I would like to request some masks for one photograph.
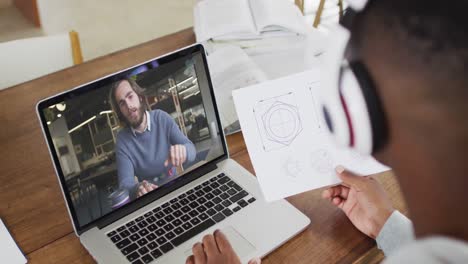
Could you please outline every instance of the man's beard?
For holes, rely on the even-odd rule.
[[[138,115],[139,115],[138,119],[134,121],[130,120],[128,120],[128,123],[131,127],[135,129],[139,127],[143,121],[144,117],[145,110],[144,109],[143,105],[141,104],[138,110]]]

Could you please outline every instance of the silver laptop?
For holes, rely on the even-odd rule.
[[[264,256],[307,227],[310,222],[308,218],[284,200],[268,203],[264,201],[255,177],[229,157],[211,82],[203,46],[197,44],[151,60],[43,100],[37,104],[37,111],[62,190],[75,232],[86,249],[99,263],[184,263],[194,243],[201,240],[203,236],[219,229],[225,233],[243,262],[257,256]]]

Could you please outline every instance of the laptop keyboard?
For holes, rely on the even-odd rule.
[[[232,215],[257,200],[223,173],[217,175],[188,191],[152,210],[107,233],[110,239],[131,263],[149,263],[167,253],[191,238],[219,222]]]

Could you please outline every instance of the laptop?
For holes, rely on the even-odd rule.
[[[203,45],[196,44],[142,63],[40,101],[37,105],[37,112],[76,235],[98,263],[185,263],[194,243],[202,240],[203,236],[219,229],[225,233],[243,263],[254,257],[263,257],[307,227],[311,221],[285,200],[268,203],[264,200],[255,177],[229,156],[211,81]]]

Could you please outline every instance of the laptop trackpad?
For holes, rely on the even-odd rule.
[[[254,245],[247,240],[236,230],[231,226],[224,227],[224,228],[220,230],[225,234],[234,250],[238,255],[241,259],[242,258],[256,250],[255,249]],[[188,256],[192,255],[192,249],[191,247],[185,251],[185,254],[188,258]]]

